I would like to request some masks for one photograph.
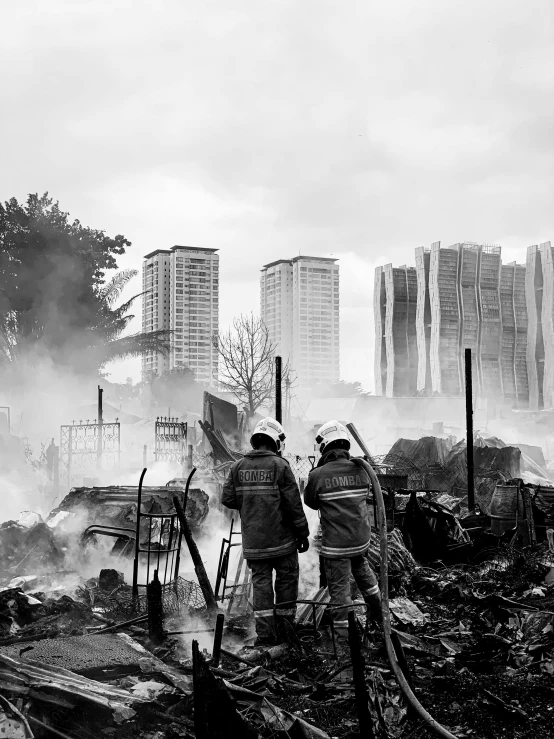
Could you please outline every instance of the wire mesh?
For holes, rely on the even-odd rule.
[[[203,453],[193,449],[192,458],[193,466],[198,469],[207,470],[213,470],[214,466],[214,462],[213,457],[211,453]]]
[[[146,592],[140,592],[138,597],[134,601],[131,586],[123,586],[107,593],[96,587],[81,589],[81,595],[91,606],[94,610],[109,619],[116,621],[128,620],[135,616],[147,613],[147,605]],[[198,610],[203,609],[206,605],[202,590],[198,584],[179,577],[173,582],[169,583],[162,587],[162,603],[165,616],[179,613],[184,609]]]
[[[292,454],[287,454],[283,456],[289,463],[292,471],[297,481],[303,480],[307,480],[309,474],[312,469],[314,469],[317,464],[320,455],[305,456]]]

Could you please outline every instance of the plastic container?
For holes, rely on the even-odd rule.
[[[502,536],[508,530],[515,528],[517,521],[524,518],[524,506],[522,496],[517,486],[497,485],[490,504],[491,531],[495,536]]]

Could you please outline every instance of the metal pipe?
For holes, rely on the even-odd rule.
[[[275,360],[275,419],[280,423],[282,423],[282,358],[276,355]]]
[[[200,633],[211,633],[215,631],[212,627],[208,629],[199,629],[179,631],[164,631],[164,636],[180,635],[184,635]]]
[[[125,628],[132,625],[135,625],[148,620],[148,615],[144,615],[126,621],[102,628],[94,632],[94,634],[106,633],[106,632],[115,630]]]
[[[146,580],[146,584],[148,584],[150,577],[150,560],[152,537],[152,529],[153,519],[149,517],[148,522],[148,536],[147,557],[147,567]]]
[[[468,508],[471,512],[475,509],[474,470],[473,437],[474,439],[473,426],[473,398],[471,348],[465,348],[465,389],[466,411],[466,443],[467,465]]]
[[[176,584],[179,575],[180,563],[180,557],[183,533],[181,528],[179,525],[178,541],[176,549],[176,553],[172,556],[173,579]]]
[[[195,473],[197,468],[193,467],[190,472],[187,479],[185,487],[184,501],[183,504],[183,510],[186,514],[186,508],[188,500],[189,491],[191,480]]]
[[[163,585],[167,584],[167,569],[168,567],[170,550],[172,550],[173,546],[174,524],[174,517],[172,517],[171,520],[166,556],[166,560],[165,564]],[[172,578],[172,568],[170,568],[170,581]],[[172,565],[174,555],[172,552]]]
[[[29,715],[27,718],[29,722],[35,724],[50,733],[62,739],[74,739],[74,737],[62,732],[34,717]]]
[[[221,547],[218,564],[214,594],[217,601],[219,598],[219,591],[221,583],[222,575],[222,571],[221,571],[224,553],[225,544],[228,540],[224,538],[222,540]]]
[[[142,498],[142,486],[144,477],[148,469],[144,467],[139,481],[137,501],[137,512],[135,536],[135,556],[133,568],[133,573],[132,596],[133,600],[138,599],[138,571],[139,559],[140,537],[141,500]]]

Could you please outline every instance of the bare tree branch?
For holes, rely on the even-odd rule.
[[[272,396],[274,387],[274,364],[275,348],[270,340],[267,328],[262,320],[251,314],[235,318],[231,330],[214,338],[214,345],[220,356],[221,381],[224,387],[235,395],[241,404],[252,414]]]

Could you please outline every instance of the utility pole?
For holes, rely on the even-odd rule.
[[[474,473],[473,434],[473,402],[472,379],[472,356],[471,348],[465,348],[465,388],[466,410],[466,441],[467,465],[468,510],[473,511],[475,508]]]
[[[276,355],[275,360],[275,419],[282,425],[282,358]]]
[[[102,464],[103,438],[103,390],[98,384],[98,422],[97,453],[97,466],[100,471]]]
[[[285,413],[284,411],[285,425],[290,428],[291,418],[291,383],[289,374],[287,373],[285,380]]]

